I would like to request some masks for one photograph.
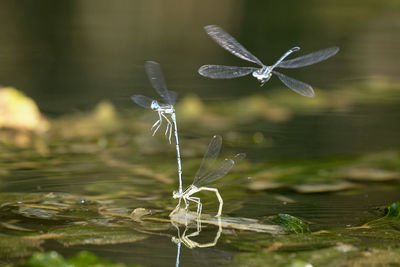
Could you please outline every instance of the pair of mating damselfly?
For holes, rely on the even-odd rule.
[[[221,136],[214,136],[209,145],[199,169],[195,175],[193,183],[183,191],[182,184],[182,173],[180,152],[176,118],[174,106],[177,96],[175,92],[167,89],[164,77],[162,73],[160,65],[156,62],[148,61],[145,65],[148,77],[152,85],[165,102],[164,104],[148,97],[140,95],[134,95],[132,98],[134,102],[143,107],[152,109],[158,113],[159,119],[154,123],[152,127],[154,135],[162,125],[164,119],[167,124],[165,134],[169,136],[169,141],[171,144],[172,130],[174,132],[177,155],[179,182],[179,190],[173,192],[173,199],[179,199],[178,204],[172,213],[176,212],[180,208],[181,200],[184,200],[186,211],[189,206],[189,201],[197,203],[197,214],[200,216],[202,208],[200,198],[191,196],[200,191],[211,191],[215,193],[220,203],[217,216],[221,215],[223,205],[223,201],[216,186],[217,185],[206,187],[204,185],[215,181],[227,174],[234,164],[235,160],[243,158],[245,154],[238,154],[232,159],[225,159],[219,166],[212,170],[210,170],[212,166],[219,154],[222,142]],[[285,85],[294,91],[304,96],[310,97],[314,97],[314,92],[311,86],[305,83],[289,77],[273,69],[278,68],[298,68],[314,64],[327,59],[335,54],[339,51],[339,47],[331,47],[289,60],[283,60],[292,53],[301,49],[297,46],[290,49],[279,58],[277,62],[270,66],[266,66],[256,57],[244,48],[240,43],[218,26],[213,25],[205,26],[205,31],[222,47],[236,56],[242,59],[258,64],[261,68],[251,67],[242,67],[218,65],[204,65],[197,71],[203,76],[214,79],[226,79],[235,78],[247,75],[251,73],[263,86],[274,73]]]
[[[207,149],[200,167],[195,176],[192,184],[187,187],[183,192],[182,187],[182,174],[180,152],[177,128],[177,123],[174,106],[176,99],[176,93],[167,89],[165,81],[159,63],[148,61],[145,66],[148,77],[154,88],[166,103],[159,103],[158,101],[142,95],[135,95],[131,98],[134,102],[143,107],[152,109],[158,113],[159,119],[153,124],[152,129],[155,128],[153,135],[157,132],[161,125],[164,119],[167,124],[165,134],[171,136],[172,128],[174,132],[177,154],[179,180],[179,190],[173,192],[173,199],[179,199],[178,204],[172,213],[176,212],[180,208],[181,200],[184,200],[186,210],[188,210],[190,201],[197,203],[197,214],[200,216],[202,209],[202,205],[200,198],[191,196],[199,191],[211,191],[215,193],[220,203],[217,216],[220,216],[222,212],[223,201],[217,188],[217,184],[206,187],[204,185],[215,181],[227,174],[237,160],[244,158],[244,154],[238,154],[232,159],[226,159],[215,169],[211,169],[217,158],[221,149],[222,141],[222,137],[217,135],[213,137]]]

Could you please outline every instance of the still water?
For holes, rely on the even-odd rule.
[[[399,48],[400,6],[396,1],[279,1],[119,1],[115,3],[94,0],[57,3],[50,1],[3,1],[0,5],[0,28],[3,37],[0,43],[0,84],[17,88],[36,101],[43,114],[50,120],[51,130],[22,148],[2,141],[0,158],[1,226],[0,263],[19,264],[36,252],[56,251],[67,260],[82,251],[90,251],[100,258],[127,265],[138,264],[145,266],[175,266],[178,246],[171,239],[181,242],[180,266],[209,266],[226,264],[237,266],[287,266],[292,264],[322,266],[366,266],[373,261],[377,264],[400,264],[398,255],[400,244],[398,220],[387,222],[385,207],[399,200],[400,158],[399,154],[400,88]],[[168,215],[177,203],[171,197],[178,184],[175,149],[160,132],[152,138],[150,128],[157,118],[155,113],[136,106],[130,98],[134,93],[157,97],[146,76],[143,65],[147,59],[161,63],[168,87],[179,93],[176,108],[182,156],[184,187],[191,183],[211,136],[219,133],[223,138],[221,159],[244,151],[247,158],[236,165],[226,180],[254,176],[254,182],[219,189],[224,201],[221,228],[216,220],[208,216],[216,213],[218,203],[213,194],[200,194],[204,207],[202,228],[198,235],[184,239],[185,224],[178,225],[179,231],[170,223]],[[200,76],[196,71],[204,64],[245,66],[249,64],[228,53],[207,36],[203,27],[210,24],[220,25],[266,64],[271,64],[292,46],[301,46],[298,56],[331,46],[341,47],[337,55],[316,65],[293,70],[285,70],[286,75],[313,85],[316,97],[308,99],[294,93],[273,76],[262,88],[252,76],[230,80],[212,80]],[[310,230],[293,231],[272,218],[279,214],[288,214],[300,219]],[[152,212],[138,217],[132,213],[138,207]],[[196,232],[198,224],[190,221],[186,234]],[[282,227],[273,231],[255,231],[272,225]],[[95,106],[105,99],[110,104]],[[211,244],[208,248],[198,248],[202,244]]]

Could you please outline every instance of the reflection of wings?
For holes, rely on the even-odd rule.
[[[146,61],[145,66],[146,72],[151,83],[154,88],[160,96],[164,99],[167,104],[174,105],[176,101],[177,96],[176,92],[170,91],[167,88],[165,80],[160,66],[161,65],[156,62],[152,61]]]
[[[264,66],[262,62],[256,57],[246,49],[236,40],[229,34],[226,32],[221,28],[215,25],[209,25],[204,27],[204,28],[208,35],[212,38],[222,47],[234,55],[244,60],[246,60],[257,64],[261,66]]]
[[[314,97],[314,93],[313,88],[309,85],[305,83],[289,77],[283,74],[276,71],[273,71],[271,72],[278,76],[279,79],[288,87],[297,93],[304,96],[309,97]]]

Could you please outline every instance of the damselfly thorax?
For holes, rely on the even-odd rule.
[[[263,85],[271,78],[272,74],[272,67],[270,66],[265,66],[260,69],[253,71],[252,76],[256,78],[261,84],[262,85]]]
[[[151,109],[158,112],[162,112],[168,114],[173,114],[175,111],[173,106],[169,104],[162,104],[155,100],[153,100],[151,104]]]

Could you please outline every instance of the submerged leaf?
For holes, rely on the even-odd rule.
[[[299,219],[295,217],[288,214],[279,214],[271,219],[271,221],[283,227],[286,231],[294,233],[309,233],[310,231],[308,225]]]
[[[131,229],[119,227],[110,227],[91,225],[80,225],[76,224],[72,225],[60,227],[54,229],[49,232],[51,234],[60,235],[57,239],[59,242],[66,246],[80,245],[84,244],[103,245],[108,244],[112,244],[129,243],[139,241],[148,237],[141,233],[134,232]]]
[[[400,220],[400,203],[399,201],[395,201],[397,202],[392,203],[385,211],[387,217],[393,218],[399,220]]]
[[[35,252],[40,250],[40,246],[43,242],[43,240],[35,239],[31,239],[27,237],[0,235],[0,258],[7,257],[7,258],[18,257],[22,257],[27,256]]]

